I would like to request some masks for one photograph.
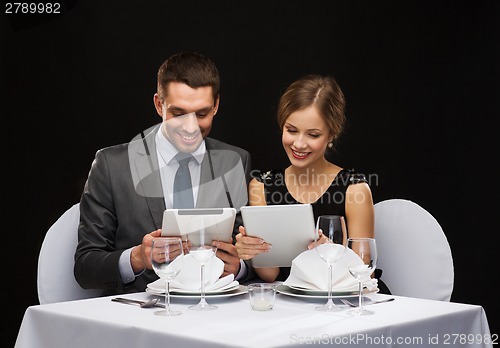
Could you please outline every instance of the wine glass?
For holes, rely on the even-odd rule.
[[[327,263],[329,268],[328,289],[328,299],[327,303],[315,308],[318,310],[332,312],[342,310],[342,308],[334,304],[332,297],[332,288],[333,266],[344,254],[346,249],[345,245],[347,241],[347,234],[345,220],[343,216],[333,215],[323,215],[318,217],[316,225],[316,235],[315,248],[322,260]]]
[[[218,244],[218,240],[216,236],[208,231],[208,227],[216,226],[215,220],[207,217],[193,217],[189,224],[188,243],[188,251],[192,258],[196,260],[200,265],[200,277],[201,281],[200,294],[200,300],[198,304],[188,307],[188,309],[200,311],[213,310],[219,309],[217,306],[208,304],[205,297],[205,277],[204,279],[205,266],[212,258],[216,253]]]
[[[171,316],[180,315],[181,311],[175,311],[170,308],[170,295],[169,291],[170,281],[176,277],[180,271],[182,266],[184,253],[183,252],[182,240],[180,238],[172,237],[159,237],[153,239],[151,251],[151,257],[153,269],[158,276],[165,281],[165,310],[157,311],[153,314],[165,316]]]
[[[354,278],[359,282],[359,300],[358,307],[347,312],[350,314],[355,315],[370,315],[375,313],[363,308],[363,279],[368,279],[375,269],[377,261],[377,248],[375,239],[371,238],[348,238],[348,248],[352,249],[362,260],[363,264],[358,263],[349,266],[349,271]]]

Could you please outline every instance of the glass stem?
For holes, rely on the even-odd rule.
[[[362,294],[363,287],[362,289],[362,281],[360,280],[358,280],[359,286],[359,294],[358,307],[360,312],[362,312],[363,308],[362,307],[363,303]]]
[[[332,295],[332,289],[333,267],[330,263],[329,266],[329,271],[328,288],[328,301],[330,304],[331,305],[333,304]]]
[[[169,281],[166,281],[166,307],[165,307],[167,311],[170,311],[170,300],[169,285]]]
[[[205,292],[204,275],[204,264],[201,264],[201,297],[201,301],[204,301],[205,297]]]

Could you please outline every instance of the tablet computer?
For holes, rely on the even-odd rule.
[[[290,267],[294,258],[302,252],[307,250],[308,245],[315,239],[315,225],[312,207],[310,204],[292,204],[288,205],[250,206],[242,206],[241,211],[243,222],[247,235],[261,238],[272,246],[271,250],[265,253],[260,254],[251,259],[253,267]]]
[[[194,243],[198,244],[199,240],[196,239],[198,234],[192,232],[197,232],[201,228],[205,228],[205,242],[211,243],[212,239],[227,242],[232,242],[232,235],[234,227],[236,212],[236,208],[195,208],[193,209],[165,209],[162,222],[162,236],[180,236],[184,240],[190,239]]]

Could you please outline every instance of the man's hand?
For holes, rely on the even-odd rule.
[[[218,243],[218,247],[217,251],[216,256],[224,262],[224,269],[223,274],[220,276],[223,277],[232,273],[236,277],[240,269],[240,258],[239,258],[235,247],[232,243],[222,242],[213,242]]]
[[[142,244],[137,246],[132,249],[130,258],[132,268],[134,273],[138,273],[145,269],[152,269],[151,258],[151,252],[152,242],[154,238],[161,236],[161,228],[148,234],[143,237]]]

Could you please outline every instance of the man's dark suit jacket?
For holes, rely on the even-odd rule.
[[[138,136],[129,143],[101,149],[96,154],[80,201],[80,221],[74,271],[76,280],[84,288],[92,288],[103,289],[103,295],[131,292],[145,291],[147,284],[158,278],[152,270],[146,270],[131,283],[123,285],[119,269],[119,259],[122,252],[130,247],[141,244],[143,236],[162,227],[162,219],[165,205],[158,166],[155,138],[159,125],[150,128],[144,137]],[[249,153],[242,149],[207,137],[205,141],[207,152],[202,162],[200,183],[196,207],[229,207],[230,203],[226,193],[228,191],[234,207],[238,208],[247,204],[247,185],[250,178],[251,161]],[[241,223],[241,217],[238,213],[234,234]]]

